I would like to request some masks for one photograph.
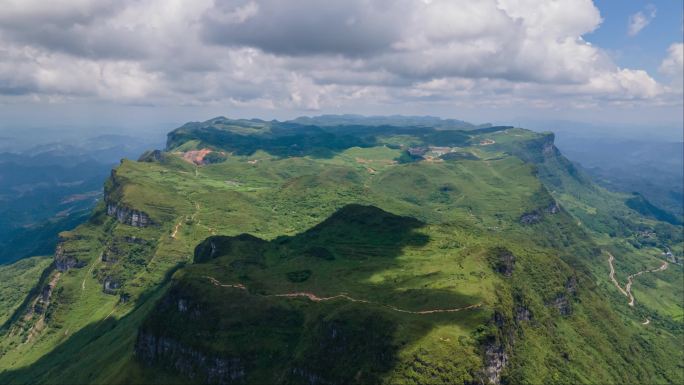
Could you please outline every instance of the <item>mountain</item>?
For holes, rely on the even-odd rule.
[[[490,124],[475,125],[464,121],[453,119],[443,119],[431,116],[407,116],[403,115],[383,116],[368,116],[348,114],[342,115],[324,115],[312,117],[299,117],[288,122],[304,125],[329,126],[349,126],[353,125],[370,126],[418,127],[424,127],[440,129],[461,130],[469,130],[493,126]]]
[[[647,216],[626,203],[633,196],[602,189],[555,148],[554,135],[505,126],[458,129],[412,125],[363,124],[363,119],[326,125],[312,122],[217,119],[189,123],[169,133],[166,150],[147,151],[137,161],[123,160],[105,182],[104,197],[85,224],[61,234],[52,265],[41,275],[35,289],[3,323],[0,347],[0,383],[306,383],[311,384],[364,383],[495,383],[682,383],[683,336],[682,227]]]

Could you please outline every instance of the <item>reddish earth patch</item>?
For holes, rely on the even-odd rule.
[[[186,151],[182,156],[185,161],[198,165],[202,165],[204,161],[204,157],[213,151],[205,148],[205,149]]]

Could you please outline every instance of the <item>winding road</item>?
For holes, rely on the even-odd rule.
[[[630,275],[627,279],[627,283],[623,289],[618,282],[615,277],[615,271],[614,267],[613,262],[615,258],[611,253],[607,253],[609,257],[608,261],[610,269],[609,277],[621,293],[629,298],[628,305],[634,307],[635,300],[631,290],[634,278],[644,273],[649,273],[661,271],[666,270],[669,266],[668,262],[663,261],[661,266],[655,269],[649,270],[640,271],[634,274]]]
[[[434,309],[414,311],[398,308],[392,305],[384,304],[367,300],[353,298],[344,293],[328,297],[320,297],[313,293],[309,292],[294,292],[290,293],[262,295],[266,297],[279,297],[292,298],[303,297],[308,299],[313,302],[320,302],[338,299],[344,299],[353,302],[379,305],[394,311],[404,313],[422,315],[440,313],[450,313],[473,309],[481,307],[482,303],[480,303],[458,308]],[[240,283],[236,284],[224,284],[213,277],[204,276],[216,286],[234,288],[247,291],[246,287]]]

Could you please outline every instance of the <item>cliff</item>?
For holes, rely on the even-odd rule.
[[[144,212],[126,207],[113,202],[107,202],[107,215],[116,218],[121,223],[136,227],[146,227],[152,225],[153,223],[149,216]]]
[[[56,248],[54,256],[54,260],[55,268],[60,271],[66,271],[72,268],[82,268],[85,264],[84,262],[80,261],[74,256],[70,253],[66,251],[62,243],[60,243]]]
[[[135,227],[146,227],[154,224],[149,215],[141,210],[132,208],[122,202],[123,194],[123,186],[125,181],[118,177],[116,169],[112,169],[110,177],[105,183],[104,200],[106,204],[106,211],[107,215],[114,218],[119,222]]]

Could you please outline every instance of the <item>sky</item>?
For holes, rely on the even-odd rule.
[[[682,0],[325,0],[49,0],[0,0],[0,133],[48,126],[57,128],[76,127],[92,131],[110,128],[141,130],[171,129],[184,122],[202,120],[216,116],[288,119],[298,116],[332,113],[433,115],[482,122],[529,124],[551,121],[581,122],[599,127],[641,127],[644,133],[660,130],[681,132],[683,125],[684,10]]]

